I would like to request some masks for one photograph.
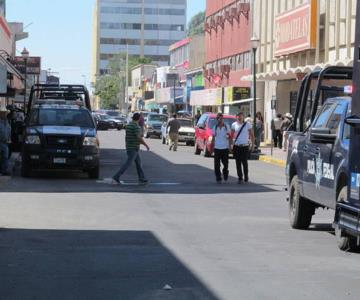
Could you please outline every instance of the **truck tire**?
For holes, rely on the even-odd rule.
[[[198,146],[196,142],[195,141],[194,149],[195,147],[195,152],[194,150],[195,155],[200,155],[201,153],[201,151]]]
[[[206,142],[204,142],[204,154],[203,152],[205,158],[206,157],[210,157],[211,155],[212,154],[208,151],[208,147]]]
[[[342,230],[335,223],[335,234],[338,247],[340,250],[345,251],[355,252],[359,251],[359,247],[357,245],[357,241],[355,237],[346,234],[342,232]],[[347,202],[347,186],[344,186],[341,190],[337,198],[337,202]]]
[[[97,167],[96,167],[92,169],[87,172],[90,179],[98,179],[100,174],[100,169],[98,165]]]
[[[310,226],[312,217],[315,212],[315,205],[305,198],[300,195],[300,191],[298,177],[296,174],[291,181],[289,192],[290,192],[289,203],[289,217],[292,228],[297,229],[306,229]]]

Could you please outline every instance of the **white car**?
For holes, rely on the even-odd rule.
[[[194,128],[192,120],[183,118],[176,119],[180,122],[181,126],[179,130],[179,142],[185,142],[187,146],[189,145],[194,146],[195,142],[195,128]],[[168,132],[169,130],[167,128],[168,122],[164,122],[161,129],[161,133],[162,143],[165,144],[169,144],[169,139]]]

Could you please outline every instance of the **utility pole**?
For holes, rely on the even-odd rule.
[[[145,17],[145,2],[146,1],[142,0],[141,15],[141,31],[140,48],[140,57],[143,58],[144,58],[144,33],[145,27],[144,29]]]
[[[125,92],[125,97],[126,113],[128,113],[129,104],[128,102],[129,98],[128,95],[129,77],[129,48],[127,43],[126,48],[126,75]]]

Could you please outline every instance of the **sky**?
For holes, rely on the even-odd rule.
[[[25,46],[32,56],[42,56],[42,69],[46,70],[50,69],[57,76],[61,76],[61,83],[85,84],[89,86],[91,78],[92,54],[92,27],[94,0],[6,0],[6,18],[9,22],[14,21],[23,22],[26,27],[24,31],[29,32],[29,38],[17,43],[17,55],[19,55]],[[187,0],[188,4],[187,19],[190,20],[192,16],[201,11],[205,10],[206,0]]]

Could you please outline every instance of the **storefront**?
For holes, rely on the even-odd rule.
[[[353,34],[355,27],[356,0],[336,0],[332,1],[324,0],[294,1],[271,0],[267,1],[254,0],[254,20],[261,20],[254,23],[254,35],[260,38],[261,44],[257,51],[257,69],[258,91],[257,96],[264,99],[265,138],[269,143],[271,138],[271,121],[276,113],[294,113],[297,94],[303,77],[308,73],[329,66],[352,66],[353,60],[354,38]],[[247,75],[247,80],[251,81],[252,77]]]
[[[251,114],[251,109],[253,100],[250,96],[250,88],[244,87],[235,87],[229,86],[231,87],[225,87],[224,90],[224,113],[232,115],[235,115],[240,112],[243,112],[245,116],[247,116]]]

